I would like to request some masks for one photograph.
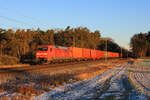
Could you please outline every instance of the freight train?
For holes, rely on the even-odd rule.
[[[70,47],[66,47],[51,45],[39,45],[36,52],[36,57],[37,61],[52,62],[68,61],[79,60],[77,61],[84,60],[91,60],[89,59],[95,60],[103,58],[118,58],[122,56],[121,54],[113,52],[109,52],[97,50],[84,48]]]

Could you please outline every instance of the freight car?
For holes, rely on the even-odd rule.
[[[54,62],[60,61],[58,62],[64,61],[79,60],[86,60],[90,59],[94,60],[107,57],[108,58],[119,58],[120,56],[120,54],[119,53],[109,52],[97,50],[83,48],[71,47],[53,46],[55,45],[40,45],[42,46],[38,46],[36,53],[36,58],[38,61],[51,62],[51,61]]]

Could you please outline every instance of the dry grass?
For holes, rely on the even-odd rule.
[[[17,72],[7,73],[5,78],[1,78],[0,87],[0,91],[10,91],[10,89],[13,93],[17,93],[21,94],[18,96],[14,96],[13,99],[14,100],[29,100],[28,96],[29,97],[34,97],[32,96],[43,94],[41,93],[49,91],[51,90],[50,87],[53,88],[57,87],[65,83],[73,83],[77,81],[91,78],[103,73],[108,70],[115,67],[116,66],[118,66],[126,62],[128,60],[111,60],[113,61],[104,62],[100,62],[84,64],[74,65],[69,65],[62,67],[53,68],[39,69],[32,71]],[[1,98],[0,99],[1,100],[7,100],[7,95]],[[0,76],[0,77],[4,77],[2,73]]]

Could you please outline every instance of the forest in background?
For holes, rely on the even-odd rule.
[[[130,42],[130,46],[133,53],[135,55],[138,57],[143,57],[150,56],[150,31],[146,33],[143,33],[141,32],[136,34],[131,38]]]
[[[19,29],[15,30],[11,29],[6,30],[1,28],[0,31],[0,55],[3,56],[5,55],[6,56],[16,57],[21,62],[26,59],[35,59],[35,53],[38,45],[56,45],[68,47],[73,46],[83,48],[95,49],[100,50],[106,50],[106,41],[107,43],[107,51],[117,52],[121,53],[126,53],[129,51],[123,48],[122,48],[110,38],[105,38],[101,37],[101,35],[100,31],[96,30],[93,32],[91,32],[88,28],[84,27],[70,28],[70,26],[69,26],[65,28],[67,29],[50,29],[45,31],[40,29],[35,30],[27,29]]]

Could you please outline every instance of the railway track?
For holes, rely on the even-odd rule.
[[[58,63],[52,64],[48,64],[34,65],[20,67],[6,68],[0,68],[0,74],[6,73],[9,72],[9,73],[13,72],[17,72],[30,71],[41,69],[47,69],[48,67],[48,69],[60,67],[60,68],[66,66],[75,65],[79,65],[79,66],[83,64],[89,64],[93,63],[106,62],[105,60],[99,60],[93,61],[89,60],[91,61],[86,61],[72,62]],[[110,60],[106,61],[109,62],[109,61]],[[110,61],[112,60],[111,58]]]

